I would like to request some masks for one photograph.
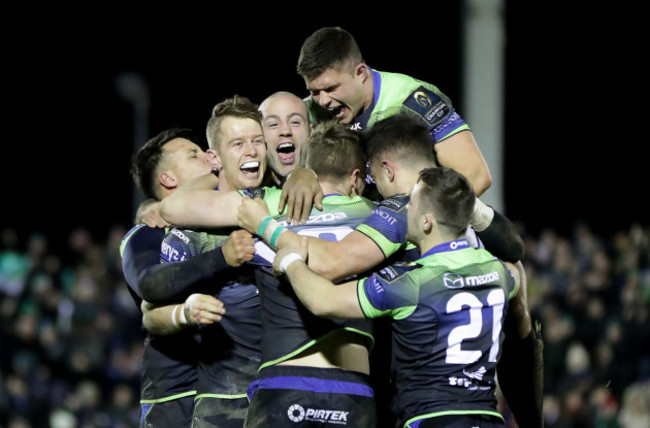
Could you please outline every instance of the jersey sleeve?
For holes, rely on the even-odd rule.
[[[422,82],[422,85],[413,90],[405,100],[403,106],[420,117],[429,127],[431,136],[434,142],[439,142],[461,131],[470,129],[468,125],[453,107],[450,99],[436,87],[433,85]]]
[[[146,279],[148,272],[156,266],[160,264],[160,249],[164,234],[164,229],[158,228],[151,228],[145,225],[137,225],[128,232],[123,239],[120,247],[120,251],[122,258],[122,263],[123,273],[128,284],[138,297],[143,298],[142,287],[142,283]]]
[[[419,295],[419,286],[407,272],[419,267],[412,263],[398,263],[385,268],[358,282],[357,290],[361,308],[366,318],[377,318],[389,316],[395,319],[404,319],[413,313],[417,306]]]
[[[508,299],[512,299],[517,293],[521,284],[515,281],[514,276],[511,271],[507,265],[503,264],[504,268],[507,273],[507,281],[506,290],[508,294]]]
[[[163,263],[176,262],[183,261],[195,257],[200,254],[213,250],[220,246],[227,239],[227,235],[209,234],[205,232],[197,232],[189,230],[183,230],[176,228],[172,228],[166,235],[162,243],[160,256]]]
[[[208,278],[216,273],[229,268],[220,246],[211,250],[185,259],[177,263],[161,263],[161,250],[165,234],[164,230],[159,228],[150,228],[143,225],[137,229],[127,234],[123,241],[121,248],[123,267],[125,278],[131,288],[140,298],[153,303],[166,303],[186,298],[189,288],[199,280]],[[171,258],[181,258],[183,247],[177,246],[180,250],[178,254],[169,253]],[[190,255],[189,251],[184,253],[186,258]],[[182,239],[177,235],[172,235],[177,239]]]
[[[366,235],[377,244],[387,258],[399,250],[407,245],[406,235],[407,231],[407,222],[406,205],[409,199],[408,195],[399,195],[394,197],[383,199],[371,213],[365,221],[355,229]]]

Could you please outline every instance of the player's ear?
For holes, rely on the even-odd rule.
[[[361,176],[361,171],[357,168],[352,171],[349,177],[351,187],[353,195],[362,195],[365,183],[365,180]]]
[[[159,183],[164,187],[168,189],[170,189],[174,188],[178,186],[178,183],[175,176],[171,172],[167,171],[162,171],[159,175]]]
[[[391,162],[387,160],[383,160],[382,163],[382,173],[386,174],[386,177],[390,180],[388,181],[393,182],[395,178],[395,168],[392,162]]]
[[[436,223],[437,225],[437,221],[434,216],[430,213],[426,213],[422,215],[421,225],[422,223],[422,230],[426,233],[430,233],[433,228]]]
[[[355,68],[354,73],[355,77],[359,78],[362,83],[363,83],[368,79],[370,75],[370,71],[368,67],[365,63],[360,63],[355,66]]]
[[[206,150],[207,161],[211,166],[216,167],[221,170],[221,165],[220,160],[215,150],[211,149]]]

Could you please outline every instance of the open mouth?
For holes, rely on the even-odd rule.
[[[240,166],[240,169],[243,173],[248,174],[258,174],[260,169],[260,162],[258,161],[249,161]]]
[[[295,147],[293,143],[283,143],[278,146],[277,151],[279,160],[281,164],[286,165],[292,165],[295,161]]]
[[[340,120],[343,115],[345,106],[344,105],[340,105],[336,107],[334,107],[329,109],[329,112],[338,120],[339,118]]]

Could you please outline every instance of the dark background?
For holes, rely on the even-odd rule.
[[[134,142],[134,105],[120,96],[114,83],[122,72],[137,72],[146,79],[150,96],[147,130],[150,136],[170,126],[190,127],[202,132],[214,104],[237,93],[257,102],[278,89],[306,95],[304,83],[294,70],[302,40],[320,26],[341,25],[355,36],[369,65],[379,70],[406,73],[435,84],[450,97],[463,116],[462,91],[462,2],[431,2],[422,10],[374,7],[377,18],[363,20],[359,11],[331,12],[332,5],[313,6],[322,13],[286,7],[270,12],[250,5],[227,11],[220,8],[160,7],[148,11],[63,9],[28,11],[6,16],[3,37],[3,191],[0,226],[16,226],[25,234],[38,229],[58,241],[77,225],[87,226],[101,240],[113,224],[132,224],[132,182],[128,170]],[[538,3],[507,1],[503,10],[506,17],[504,211],[511,219],[521,221],[533,234],[548,227],[569,234],[577,220],[585,221],[603,236],[627,229],[632,222],[650,223],[647,211],[647,142],[643,127],[647,107],[637,58],[646,55],[640,44],[644,27],[633,22],[640,13],[632,10],[619,11],[608,4],[598,10],[556,2]]]

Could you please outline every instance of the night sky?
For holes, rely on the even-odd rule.
[[[113,224],[131,225],[133,185],[127,168],[134,148],[134,103],[120,96],[115,84],[122,73],[136,73],[144,79],[150,100],[145,130],[149,137],[172,125],[203,131],[213,105],[235,93],[257,102],[278,89],[306,95],[304,83],[294,70],[302,40],[320,26],[340,25],[356,37],[368,65],[379,70],[406,73],[437,85],[463,114],[461,98],[461,9],[456,2],[436,2],[435,13],[398,16],[390,12],[392,25],[362,22],[354,12],[344,17],[325,13],[326,18],[291,19],[291,14],[238,13],[199,9],[157,9],[154,16],[114,11],[100,14],[77,11],[79,18],[58,9],[56,20],[43,10],[37,18],[18,15],[20,32],[4,30],[3,86],[5,131],[3,166],[4,195],[1,226],[16,226],[24,234],[37,229],[58,240],[79,224],[89,228],[101,240]],[[515,1],[506,3],[505,128],[505,214],[535,232],[549,227],[568,234],[577,220],[583,220],[605,236],[628,228],[633,221],[650,222],[646,205],[648,160],[642,149],[647,144],[640,115],[646,99],[630,91],[638,83],[636,57],[643,52],[629,55],[622,50],[638,41],[632,23],[620,26],[618,14],[610,10],[586,11],[545,2],[543,10]],[[625,20],[636,15],[629,11]]]

